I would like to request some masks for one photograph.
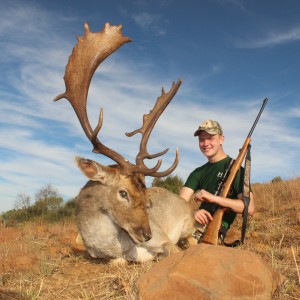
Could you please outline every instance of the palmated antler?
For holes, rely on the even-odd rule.
[[[155,167],[149,169],[143,162],[144,158],[151,159],[160,156],[166,153],[169,149],[153,155],[148,154],[146,147],[151,132],[161,114],[177,92],[181,84],[181,80],[173,84],[171,89],[166,93],[162,89],[162,94],[158,99],[152,111],[148,114],[144,116],[143,127],[125,135],[131,136],[139,132],[143,135],[140,146],[140,151],[136,158],[136,165],[132,164],[120,154],[102,144],[97,137],[102,126],[103,118],[103,110],[101,109],[98,123],[94,131],[89,122],[86,108],[88,92],[91,80],[96,70],[102,61],[125,43],[131,41],[131,39],[123,36],[121,30],[123,26],[111,26],[108,22],[100,32],[94,33],[90,31],[88,23],[84,23],[85,34],[81,37],[77,37],[78,43],[74,48],[67,65],[64,78],[66,87],[66,92],[57,96],[54,101],[65,98],[70,102],[75,112],[86,135],[94,146],[93,152],[102,154],[114,160],[119,166],[122,173],[127,175],[137,173],[158,177],[166,176],[172,172],[177,166],[179,159],[178,151],[176,151],[176,157],[172,166],[164,172],[157,172],[163,162],[159,160]]]

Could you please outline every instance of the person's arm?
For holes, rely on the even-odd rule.
[[[191,198],[194,193],[194,190],[188,187],[182,187],[179,193],[179,196],[185,200],[185,201],[189,202]]]
[[[205,224],[209,224],[207,223],[212,220],[212,218],[211,214],[207,211],[203,209],[197,209],[194,213],[194,217],[197,222],[203,225]],[[194,194],[194,190],[190,188],[186,187],[183,187],[180,191],[179,196],[185,200],[185,201],[189,202]]]
[[[226,207],[237,213],[242,214],[244,209],[244,203],[242,199],[242,194],[238,194],[238,199],[232,199],[214,195],[202,189],[196,192],[195,195],[196,200],[203,202],[208,202],[216,204],[222,207]],[[248,211],[248,213],[251,217],[254,213],[254,201],[253,194],[251,191],[250,196],[250,201]]]

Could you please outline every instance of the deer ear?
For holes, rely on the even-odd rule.
[[[92,160],[82,158],[77,156],[76,158],[75,156],[75,161],[77,165],[84,175],[93,181],[98,181],[104,184],[109,180],[107,179],[116,173],[116,171],[115,170],[109,167],[104,166]]]

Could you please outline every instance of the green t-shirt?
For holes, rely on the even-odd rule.
[[[204,189],[210,193],[215,194],[222,177],[231,159],[228,155],[227,157],[215,163],[208,162],[202,166],[195,169],[189,176],[184,186],[190,188],[195,191],[202,189]],[[244,168],[241,167],[235,178],[227,197],[233,199],[237,199],[238,194],[242,193],[243,189]],[[224,225],[229,228],[236,216],[236,213],[231,210],[225,213],[223,219]],[[213,214],[215,209],[215,205],[211,203],[207,202],[202,202],[199,209],[204,209],[208,211]]]

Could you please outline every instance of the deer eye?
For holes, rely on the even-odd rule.
[[[120,196],[125,199],[128,199],[128,193],[126,191],[122,190],[120,191],[119,192]]]

